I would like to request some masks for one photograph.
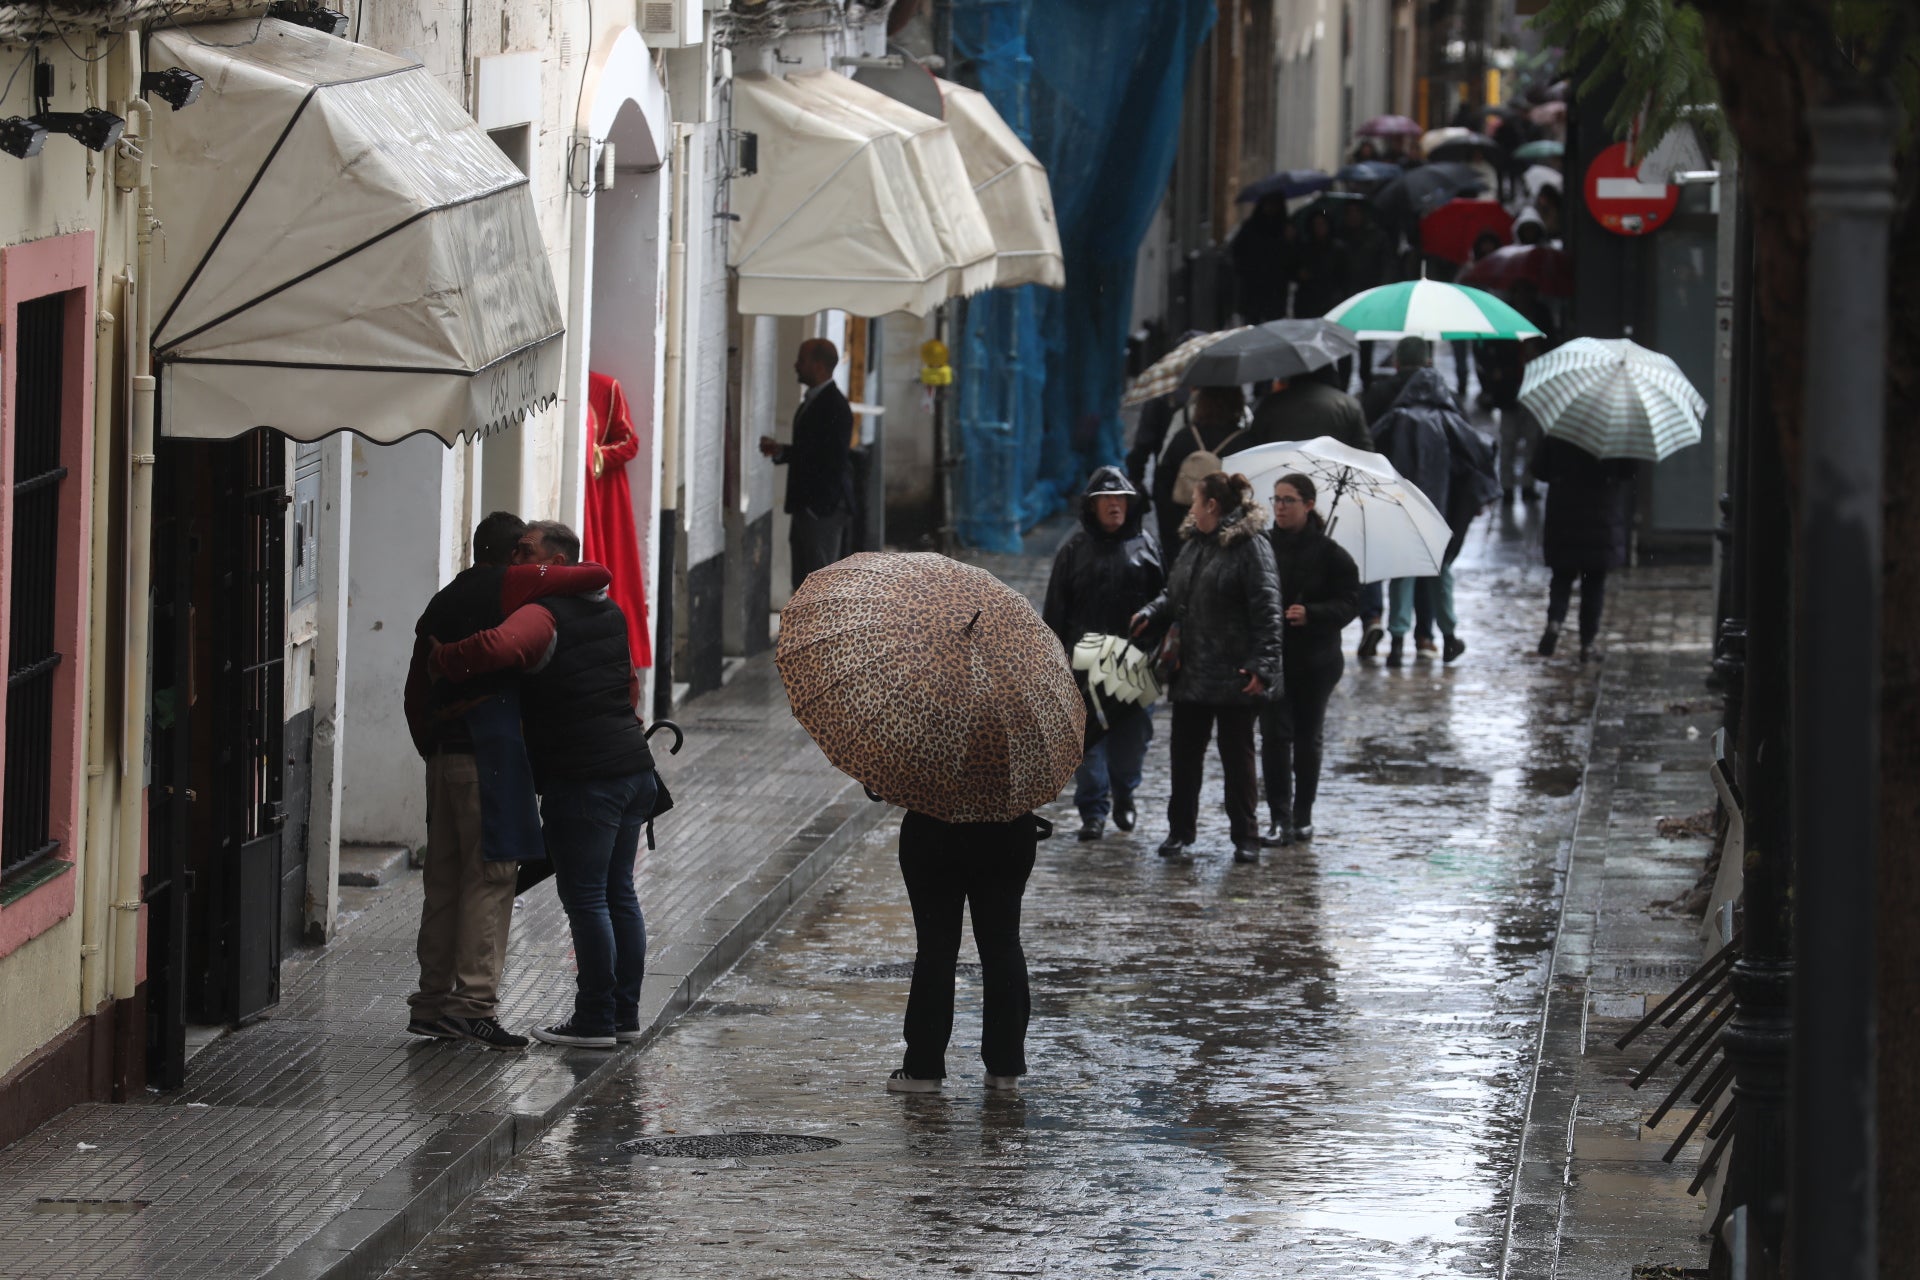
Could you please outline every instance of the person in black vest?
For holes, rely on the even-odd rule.
[[[409,1033],[428,1038],[469,1040],[500,1050],[524,1049],[527,1039],[501,1029],[495,1015],[517,877],[517,858],[540,857],[533,791],[515,730],[518,713],[514,677],[505,673],[459,687],[431,675],[432,655],[440,640],[459,641],[496,625],[527,600],[556,593],[604,590],[611,579],[604,568],[593,564],[554,572],[508,567],[527,525],[515,514],[494,511],[478,523],[473,540],[474,563],[433,597],[419,620],[403,703],[412,737],[426,764],[429,821],[421,924],[418,935],[419,987],[409,998]],[[482,796],[482,776],[516,780],[523,793]],[[485,742],[487,726],[504,716],[507,730]],[[489,768],[509,754],[519,771]]]
[[[790,466],[784,509],[790,518],[791,586],[797,591],[808,574],[840,559],[854,499],[850,449],[853,426],[852,410],[832,378],[840,357],[832,341],[815,337],[800,344],[794,367],[800,382],[807,388],[795,416],[792,444],[782,446],[772,437],[761,437],[759,450],[776,463]]]
[[[502,670],[521,669],[523,728],[541,804],[542,825],[559,895],[568,916],[578,969],[577,995],[570,1019],[532,1032],[535,1039],[558,1045],[609,1049],[640,1036],[639,1004],[646,945],[645,923],[633,881],[641,832],[654,813],[659,781],[637,710],[638,690],[622,612],[602,591],[592,595],[550,599],[518,609],[498,627],[434,651],[433,664],[451,680],[464,681]],[[516,564],[572,566],[579,559],[579,537],[563,523],[542,521],[529,524],[516,552]]]

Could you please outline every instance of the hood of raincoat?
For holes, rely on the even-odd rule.
[[[1145,498],[1128,479],[1124,471],[1116,466],[1101,466],[1093,471],[1084,490],[1080,511],[1080,523],[1089,536],[1099,540],[1125,542],[1139,535],[1146,508]],[[1126,519],[1118,532],[1108,533],[1097,519],[1092,498],[1101,493],[1125,493],[1128,499]]]

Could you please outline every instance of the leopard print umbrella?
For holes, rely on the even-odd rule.
[[[775,660],[795,715],[834,765],[888,802],[950,822],[1007,822],[1056,798],[1079,764],[1086,712],[1059,642],[1026,599],[982,570],[936,554],[859,553],[811,574],[783,609]]]

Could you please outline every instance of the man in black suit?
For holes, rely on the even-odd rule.
[[[789,515],[792,587],[797,590],[808,574],[840,559],[853,500],[853,480],[849,452],[853,427],[853,412],[832,378],[840,357],[832,341],[817,337],[801,343],[794,366],[799,380],[806,388],[795,418],[791,445],[780,445],[772,436],[759,439],[760,451],[778,464],[790,464],[784,511]]]

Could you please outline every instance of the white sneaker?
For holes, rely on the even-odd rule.
[[[891,1073],[886,1083],[886,1090],[891,1093],[911,1093],[928,1094],[942,1092],[942,1079],[937,1077],[931,1078],[912,1077],[902,1068]]]
[[[1013,1092],[1018,1090],[1020,1080],[1019,1076],[986,1074],[983,1078],[983,1085],[986,1090],[993,1091]]]

